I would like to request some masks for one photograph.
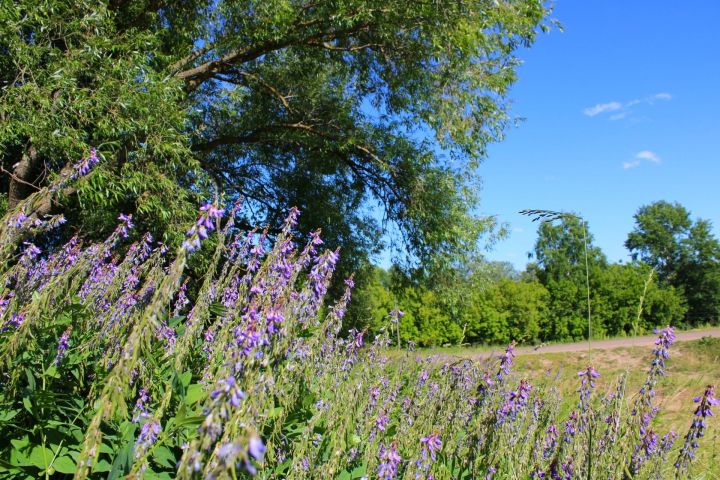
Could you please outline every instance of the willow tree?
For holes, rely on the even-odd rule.
[[[97,146],[106,162],[55,205],[45,205],[40,213],[63,208],[74,225],[86,232],[105,229],[119,211],[134,211],[146,227],[161,233],[177,231],[197,197],[211,191],[245,198],[243,214],[247,223],[277,226],[283,210],[292,204],[302,208],[305,225],[323,226],[326,240],[345,247],[346,257],[357,259],[379,247],[380,230],[389,221],[417,259],[472,250],[491,221],[473,213],[476,205],[477,168],[488,142],[500,139],[508,123],[507,92],[516,75],[516,49],[530,45],[547,22],[548,10],[542,0],[460,0],[449,2],[406,0],[306,0],[216,1],[111,0],[105,1],[17,0],[0,6],[0,151],[4,188],[10,209],[64,165]]]

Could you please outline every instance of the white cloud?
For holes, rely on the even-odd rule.
[[[583,113],[587,116],[593,117],[601,113],[614,111],[618,110],[622,108],[622,104],[615,101],[602,104],[598,104],[592,107],[584,108]]]
[[[640,165],[640,161],[638,160],[634,160],[636,161],[627,162],[623,162],[623,169],[630,169],[638,167]]]
[[[655,153],[649,150],[644,150],[639,152],[635,155],[634,160],[630,161],[623,162],[622,167],[626,170],[636,168],[640,166],[643,161],[651,162],[656,164],[660,164],[661,160],[659,156]]]
[[[671,100],[673,97],[670,93],[662,92],[642,98],[636,98],[625,102],[613,101],[606,103],[596,104],[595,106],[584,108],[583,114],[590,117],[605,113],[616,112],[608,117],[610,121],[620,120],[629,117],[633,112],[633,107],[643,104],[652,105],[658,100],[667,101]]]
[[[637,153],[635,157],[636,159],[641,160],[647,160],[654,163],[658,164],[661,163],[661,160],[657,154],[651,151],[647,150],[643,150],[643,151]]]

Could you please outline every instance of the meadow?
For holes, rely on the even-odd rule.
[[[645,347],[634,346],[614,348],[605,350],[582,351],[573,353],[549,353],[517,354],[515,371],[517,376],[529,378],[547,378],[558,390],[562,399],[561,411],[568,413],[575,407],[576,400],[574,394],[577,390],[577,373],[591,363],[601,375],[596,382],[598,391],[608,391],[619,377],[626,376],[629,385],[642,385],[652,353]],[[667,367],[667,375],[657,386],[657,405],[659,409],[656,419],[659,429],[681,433],[687,428],[687,416],[693,411],[693,397],[709,383],[716,383],[720,364],[720,338],[707,336],[697,340],[677,342],[673,347],[672,358]],[[705,478],[720,478],[720,433],[715,422],[700,456],[695,460],[697,472],[703,472]],[[487,355],[488,349],[477,352],[472,351],[451,352],[460,357],[472,357],[476,355]],[[448,354],[441,349],[440,355]]]
[[[715,381],[719,342],[707,339],[676,345],[673,327],[661,328],[651,351],[632,349],[598,353],[591,358],[565,355],[515,356],[513,343],[498,355],[457,358],[390,349],[390,335],[403,313],[395,309],[388,319],[388,328],[371,340],[363,331],[341,329],[355,282],[347,277],[341,298],[325,299],[340,252],[324,249],[319,230],[305,237],[295,232],[300,211],[291,209],[279,235],[271,242],[266,231],[244,231],[233,226],[234,211],[205,203],[177,252],[135,231],[131,216],[121,215],[116,229],[104,242],[84,243],[75,237],[41,251],[32,238],[62,227],[62,218],[34,218],[23,209],[85,173],[98,161],[91,156],[63,171],[54,184],[28,198],[0,223],[3,264],[0,299],[0,430],[0,478],[247,478],[434,479],[495,478],[710,478],[717,473],[717,433],[710,417],[718,402],[711,382]],[[187,291],[186,264],[203,247],[213,253],[198,291]]]

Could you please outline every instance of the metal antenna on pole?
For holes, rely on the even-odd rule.
[[[584,250],[585,270],[587,309],[588,331],[588,353],[590,360],[592,356],[591,351],[592,327],[589,275],[588,243],[587,238],[587,223],[583,217],[574,213],[548,210],[523,210],[518,213],[532,217],[532,221],[549,222],[549,223],[566,218],[574,218],[580,221],[583,229],[583,242]]]

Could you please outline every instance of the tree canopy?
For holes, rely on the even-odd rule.
[[[682,290],[687,301],[688,310],[686,316],[687,323],[693,325],[709,322],[716,322],[720,317],[720,243],[712,233],[711,222],[701,219],[692,220],[690,213],[687,209],[678,203],[659,201],[640,208],[635,216],[636,227],[628,236],[626,246],[635,256],[656,269],[662,281]]]
[[[515,77],[516,49],[530,44],[547,22],[548,8],[539,0],[424,2],[404,0],[345,0],[322,2],[292,0],[171,2],[144,0],[77,1],[43,0],[5,3],[0,12],[0,159],[4,172],[3,183],[10,209],[66,164],[97,147],[106,161],[87,180],[68,192],[63,205],[45,205],[39,215],[62,208],[85,233],[107,229],[119,212],[134,212],[146,228],[169,237],[187,220],[198,197],[216,193],[245,198],[242,215],[248,224],[278,227],[283,211],[294,204],[304,211],[301,228],[322,226],[326,242],[344,246],[346,257],[358,258],[377,249],[383,221],[394,223],[412,254],[419,259],[471,250],[492,222],[475,214],[477,167],[488,142],[501,138],[508,121],[506,94]]]

